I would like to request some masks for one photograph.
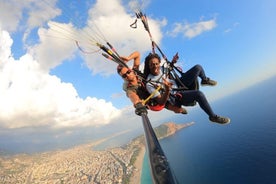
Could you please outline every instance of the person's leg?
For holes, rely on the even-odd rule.
[[[208,113],[209,119],[210,121],[215,122],[221,124],[226,124],[230,122],[230,119],[227,117],[222,117],[215,114],[214,113],[205,96],[201,91],[195,90],[187,90],[189,91],[184,91],[180,94],[182,94],[182,99],[181,97],[182,104],[189,103],[195,101],[197,101],[202,109],[204,110],[207,115]]]
[[[215,86],[217,83],[216,81],[209,79],[211,78],[206,77],[205,72],[202,66],[198,64],[197,64],[186,72],[182,74],[181,79],[181,81],[185,84],[183,85],[189,86],[197,80],[197,77],[201,78],[201,85]]]
[[[205,73],[201,65],[196,65],[194,66],[190,69],[184,73],[183,73],[181,77],[181,81],[187,86],[189,86],[198,79],[196,78],[199,77],[202,79],[205,79],[206,77]]]
[[[187,90],[189,91],[185,91],[181,92],[182,96],[181,100],[182,104],[185,104],[190,103],[196,101],[197,101],[199,105],[205,112],[210,117],[215,116],[215,115],[207,100],[205,96],[201,91],[195,90]]]

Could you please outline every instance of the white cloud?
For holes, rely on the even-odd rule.
[[[204,32],[209,31],[213,29],[217,26],[216,21],[215,19],[213,19],[206,21],[202,21],[195,23],[190,24],[188,23],[183,23],[185,24],[179,23],[175,23],[174,28],[173,30],[168,32],[168,35],[175,37],[180,34],[181,34],[185,37],[189,38],[193,38],[203,33]]]
[[[25,54],[18,60],[16,60],[10,56],[10,49],[12,41],[9,35],[6,31],[1,31],[0,40],[1,44],[0,57],[1,58],[0,65],[1,70],[0,75],[0,126],[8,128],[17,128],[33,126],[39,127],[40,126],[60,127],[77,126],[92,126],[110,123],[112,119],[120,115],[120,110],[116,109],[110,102],[106,102],[105,100],[88,97],[85,99],[81,99],[78,95],[76,89],[69,83],[65,83],[55,76],[50,75],[41,69],[40,64],[29,54]]]
[[[135,50],[142,52],[149,51],[151,46],[150,40],[142,24],[138,21],[138,29],[132,29],[128,26],[134,21],[133,15],[127,13],[119,1],[114,1],[107,3],[103,0],[99,0],[89,11],[89,25],[81,29],[75,29],[80,26],[73,23],[57,24],[49,20],[61,12],[57,9],[50,8],[55,1],[37,1],[33,0],[27,1],[5,0],[0,2],[0,60],[0,127],[13,128],[50,126],[51,127],[88,126],[100,125],[109,123],[116,117],[120,116],[121,111],[115,108],[111,103],[104,100],[93,97],[87,97],[85,100],[79,97],[77,91],[71,83],[64,83],[56,76],[50,75],[49,71],[59,65],[66,60],[74,59],[79,56],[76,53],[78,50],[73,40],[85,41],[89,41],[90,45],[88,48],[81,41],[81,46],[85,46],[84,49],[91,49],[91,39],[98,38],[95,30],[93,26],[96,25],[108,41],[114,45],[121,55],[126,55]],[[111,64],[98,53],[94,54],[82,55],[87,65],[94,74],[100,73],[106,75],[113,73],[115,64]],[[18,59],[14,58],[11,51],[11,47],[13,43],[9,33],[16,32],[23,32],[22,42],[28,47],[28,51]],[[164,22],[156,21],[148,18],[151,26],[151,31],[155,41],[159,42],[162,36],[160,28]],[[34,33],[33,29],[37,26],[38,42],[32,45],[27,45],[26,40]],[[50,29],[53,25],[57,25],[62,30]],[[39,27],[48,21],[49,27]],[[4,21],[3,17],[7,17],[8,21]]]
[[[0,2],[0,27],[6,30],[11,31],[15,31],[22,17],[22,12],[20,4],[19,6],[20,2],[16,7],[16,0],[3,0],[1,1]]]
[[[6,60],[11,56],[11,48],[10,48],[13,43],[13,41],[10,37],[8,32],[7,31],[0,31],[0,38],[1,42],[0,47],[0,66],[1,70],[3,66],[4,65]],[[0,29],[1,30],[1,26]]]
[[[103,0],[99,0],[89,9],[88,25],[87,25],[80,29],[83,25],[79,18],[72,18],[71,23],[60,23],[52,21],[48,22],[49,28],[38,28],[39,43],[28,46],[30,54],[38,61],[45,71],[47,71],[61,64],[65,60],[75,58],[78,49],[74,40],[78,40],[81,48],[86,52],[95,52],[92,54],[81,53],[82,58],[93,74],[98,74],[107,75],[114,74],[115,63],[107,62],[100,52],[96,52],[100,48],[96,46],[96,42],[103,44],[107,41],[111,43],[121,55],[127,55],[135,50],[139,51],[142,53],[151,50],[151,43],[148,35],[140,21],[139,20],[137,29],[133,29],[129,26],[134,20],[134,13],[128,14],[124,8],[120,1],[114,1],[107,3]],[[158,44],[162,37],[160,28],[165,24],[165,20],[161,21],[156,21],[149,18],[151,30],[154,39]],[[49,17],[41,16],[35,20],[30,18],[31,22],[29,30],[25,32],[27,38],[30,31],[33,25],[39,26],[39,22],[45,22],[46,17],[50,19],[53,15],[58,15],[58,10],[54,11],[47,8],[40,13],[43,15],[48,14],[44,11],[55,12],[57,14],[51,13]],[[70,11],[64,11],[65,17],[73,17],[75,14],[70,15]],[[48,3],[43,5],[47,7]],[[67,8],[65,4],[63,8]]]
[[[150,4],[150,0],[140,0],[142,1],[136,0],[130,0],[128,3],[128,5],[132,11],[138,11],[142,9],[142,10],[145,9],[146,9],[146,7]]]
[[[78,35],[79,33],[73,28],[72,24],[64,24],[52,22],[47,23],[49,24],[50,29],[39,28],[38,33],[41,42],[33,46],[29,47],[29,51],[40,64],[43,70],[45,71],[49,71],[49,70],[54,68],[59,65],[64,61],[67,59],[72,59],[76,50],[77,49],[74,40],[70,33]]]
[[[90,18],[89,19],[89,27],[92,28],[96,25],[109,42],[118,50],[120,55],[127,55],[135,50],[137,50],[142,53],[151,49],[151,44],[150,39],[142,24],[139,19],[138,23],[138,27],[135,29],[130,28],[130,24],[135,20],[133,16],[135,13],[128,14],[119,1],[114,1],[107,3],[103,0],[99,0],[89,11]],[[114,73],[114,65],[111,65],[107,62],[99,62],[103,60],[101,56],[97,57],[94,55],[86,55],[85,58],[87,64],[94,73],[102,73],[102,72],[107,74]],[[160,22],[153,20],[148,17],[153,38],[157,43],[162,39],[162,34],[160,28],[162,26]],[[92,59],[93,56],[97,59]]]
[[[23,29],[28,31],[33,28],[37,26],[41,26],[46,21],[60,14],[59,10],[55,8],[52,8],[55,3],[57,0],[38,1],[34,0],[23,1],[11,0],[1,0],[0,3],[0,27],[5,30],[8,30],[9,32],[13,32],[18,30],[18,28]],[[23,17],[23,14],[29,15],[24,17]],[[47,3],[46,5],[44,4]]]

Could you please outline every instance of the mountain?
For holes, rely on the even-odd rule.
[[[179,124],[178,124],[171,122],[167,122],[169,123],[162,124],[159,126],[155,128],[154,129],[155,132],[158,139],[160,139],[170,136],[174,134],[178,131],[182,129],[190,126],[194,124],[194,122]]]
[[[155,133],[158,139],[162,139],[173,135],[178,131],[182,129],[190,126],[194,124],[194,122],[185,123],[179,124],[177,124],[173,122],[170,122],[159,125],[159,126],[154,128]],[[144,144],[144,135],[142,135],[138,137],[134,139],[132,140],[134,141],[138,141]]]

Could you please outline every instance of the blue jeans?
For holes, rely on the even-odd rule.
[[[206,77],[204,70],[201,65],[198,64],[194,66],[190,69],[184,73],[182,73],[181,78],[180,78],[183,84],[189,88],[190,86],[194,85],[195,82],[197,82],[197,78],[200,77],[201,79],[205,79]]]
[[[205,96],[202,91],[196,90],[184,90],[186,91],[181,91],[180,93],[182,97],[179,100],[178,98],[178,102],[185,106],[185,104],[189,104],[194,102],[194,101],[198,102],[199,106],[205,111],[205,113],[209,115],[209,117],[211,117],[215,116],[215,115]]]

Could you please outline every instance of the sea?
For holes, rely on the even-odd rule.
[[[276,76],[271,78],[223,99],[212,102],[211,105],[215,113],[231,117],[231,123],[226,125],[221,125],[209,122],[208,118],[200,108],[199,106],[192,108],[198,108],[198,110],[192,111],[189,114],[182,117],[177,117],[171,121],[178,122],[186,122],[194,121],[195,124],[178,132],[173,136],[160,140],[161,146],[169,162],[171,170],[177,179],[177,183],[184,184],[276,184]],[[151,177],[149,164],[148,153],[146,152],[143,165],[141,181],[142,184],[149,184],[153,183]]]

